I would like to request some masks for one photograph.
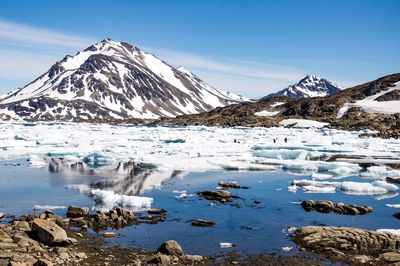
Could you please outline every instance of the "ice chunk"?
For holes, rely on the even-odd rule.
[[[378,180],[379,181],[375,181],[371,184],[376,187],[380,187],[385,189],[389,192],[394,192],[398,190],[398,187],[396,185],[388,183],[387,182]]]
[[[333,176],[329,174],[313,173],[312,172],[311,178],[314,179],[329,179],[333,178]]]
[[[68,207],[66,206],[60,205],[62,206],[56,205],[34,205],[33,209],[36,210],[48,210],[61,209],[65,209]]]
[[[380,233],[384,233],[388,234],[399,235],[400,237],[400,229],[377,229],[376,231]]]
[[[335,193],[336,189],[335,187],[321,187],[309,185],[310,186],[304,186],[303,189],[306,193]]]
[[[286,246],[288,247],[282,247],[282,251],[285,252],[290,252],[293,248],[294,247],[290,247]]]
[[[221,248],[230,248],[234,246],[232,243],[226,242],[221,242],[220,245]]]
[[[111,158],[112,157],[107,156],[97,153],[91,153],[83,158],[83,162],[93,168],[101,168],[101,167],[113,165],[115,163],[115,159]]]
[[[387,207],[396,208],[400,208],[400,204],[386,204]]]
[[[111,209],[114,207],[119,207],[128,208],[137,211],[143,210],[151,208],[151,204],[153,203],[153,198],[146,197],[132,196],[123,195],[117,194],[112,191],[109,191],[97,189],[92,189],[90,193],[93,198],[97,204],[96,208],[107,209]]]
[[[40,155],[31,154],[29,160],[29,166],[35,168],[41,168],[46,166],[47,164],[43,156],[38,156]]]
[[[342,183],[341,190],[349,193],[361,195],[380,194],[384,194],[388,192],[386,188],[378,186],[374,186],[373,184],[369,183],[354,182],[350,181],[347,181]]]

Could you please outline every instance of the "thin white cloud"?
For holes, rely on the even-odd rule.
[[[0,20],[0,94],[15,88],[4,87],[8,80],[33,80],[46,71],[58,60],[62,59],[67,54],[74,54],[78,51],[83,49],[96,42],[91,38],[82,37],[52,30],[29,26]],[[271,92],[281,89],[303,77],[306,72],[294,68],[266,63],[225,58],[215,59],[190,53],[149,47],[143,47],[145,51],[153,53],[158,57],[175,66],[182,65],[216,88],[227,90],[254,98],[263,96]]]
[[[51,30],[19,24],[14,23],[5,21],[0,21],[0,40],[3,42],[13,43],[18,45],[43,46],[48,46],[53,48],[60,47],[65,48],[82,49],[82,47],[86,47],[94,41],[88,38],[76,36]]]

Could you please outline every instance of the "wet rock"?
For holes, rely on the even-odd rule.
[[[116,237],[117,236],[116,233],[112,232],[104,232],[102,233],[103,237],[110,238]]]
[[[315,210],[322,213],[329,213],[333,211],[334,210],[334,206],[333,202],[329,201],[324,201],[320,200],[315,203]]]
[[[148,214],[157,214],[159,215],[167,213],[167,210],[163,209],[150,209],[146,212],[148,212]]]
[[[87,207],[69,206],[67,212],[67,217],[70,218],[84,217],[88,215],[89,213],[89,209]]]
[[[210,190],[208,191],[198,192],[198,195],[208,200],[218,201],[219,202],[224,203],[228,201],[232,196],[230,192],[229,191],[221,190]]]
[[[37,239],[41,242],[50,245],[65,244],[70,242],[64,229],[63,229],[53,222],[48,220],[38,219],[38,218],[33,220],[32,227],[32,231]]]
[[[331,257],[335,257],[346,258],[350,254],[365,255],[377,257],[380,254],[388,252],[397,252],[400,245],[400,236],[382,233],[355,228],[347,227],[333,227],[311,226],[307,226],[296,230],[294,233],[293,238],[294,242],[301,248]],[[393,257],[398,256],[392,254]]]
[[[400,219],[400,212],[396,212],[394,215],[395,218]]]
[[[247,189],[250,187],[240,185],[240,184],[235,181],[230,181],[226,183],[224,182],[219,182],[218,185],[223,188],[230,189],[230,188],[237,189]]]
[[[191,223],[192,226],[206,227],[210,227],[215,225],[215,223],[214,222],[200,219],[195,219],[197,220],[193,220]]]
[[[301,205],[302,206],[304,210],[308,212],[313,210],[315,207],[315,202],[312,200],[306,200],[302,202]]]
[[[343,203],[340,202],[336,204],[334,210],[337,213],[347,215],[363,215],[369,213],[373,211],[373,208],[369,206],[364,206],[350,205],[346,205]]]
[[[174,240],[169,240],[165,242],[158,248],[157,252],[159,252],[163,254],[170,255],[180,256],[184,255],[184,253],[181,246]]]

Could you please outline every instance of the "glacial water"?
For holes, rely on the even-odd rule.
[[[399,228],[399,222],[393,215],[396,209],[387,207],[386,204],[400,203],[399,197],[381,198],[368,195],[348,195],[338,190],[334,193],[305,193],[301,188],[294,193],[288,191],[288,187],[294,179],[309,179],[311,175],[289,173],[278,169],[272,172],[264,171],[218,171],[192,172],[165,179],[157,188],[144,190],[139,195],[154,198],[153,208],[163,208],[167,210],[167,221],[153,225],[143,224],[127,227],[117,231],[119,237],[107,241],[125,246],[132,246],[155,249],[164,241],[170,239],[176,239],[188,253],[207,255],[236,250],[240,253],[270,253],[293,254],[296,250],[296,246],[285,233],[285,228],[312,225],[353,226],[367,229],[390,228]],[[4,160],[0,162],[0,211],[10,215],[19,215],[32,212],[35,205],[67,206],[76,205],[91,207],[95,205],[93,199],[87,195],[69,187],[79,184],[89,185],[108,180],[113,176],[106,177],[88,172],[83,173],[56,171],[48,166],[40,168],[29,168],[26,159]],[[298,204],[305,199],[341,201],[347,204],[370,205],[375,209],[371,214],[356,216],[339,215],[334,213],[324,214],[316,212],[305,212]],[[231,189],[231,193],[242,198],[233,201],[240,206],[216,203],[199,198],[195,192],[206,190],[215,189],[220,181],[231,180],[250,187],[249,189]],[[191,219],[205,219],[216,223],[215,227],[195,227],[190,224]],[[137,187],[142,187],[146,180],[145,176],[138,180],[133,177],[124,179],[126,187],[138,181]],[[367,181],[357,176],[348,176],[339,181]],[[226,249],[219,248],[221,242],[233,243],[235,247]],[[180,195],[177,191],[186,191],[189,196],[185,198],[175,198]],[[65,215],[66,209],[54,209],[55,214]],[[284,246],[293,247],[292,251],[288,253],[281,251]],[[2,221],[8,222],[9,218]]]

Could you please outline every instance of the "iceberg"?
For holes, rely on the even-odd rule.
[[[135,211],[140,211],[145,210],[151,208],[151,204],[153,203],[153,198],[146,197],[134,196],[123,195],[117,194],[112,191],[103,190],[97,189],[91,189],[90,194],[96,203],[96,209],[111,209],[115,207],[129,208]]]

